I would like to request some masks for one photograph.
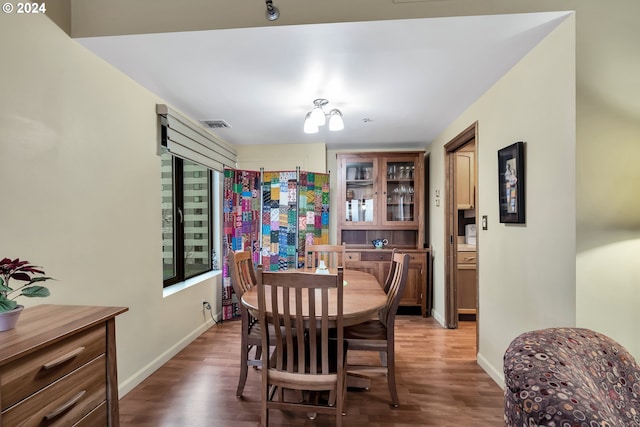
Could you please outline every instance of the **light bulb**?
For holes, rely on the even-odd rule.
[[[314,120],[312,118],[312,113],[310,112],[306,114],[304,125],[304,133],[310,134],[317,133],[318,131],[318,127]]]
[[[317,126],[321,126],[325,125],[326,121],[325,115],[324,111],[321,106],[315,106],[311,112],[311,117]]]
[[[342,114],[339,110],[335,109],[333,109],[330,113],[329,126],[329,130],[332,131],[340,131],[344,129],[344,123],[342,118]]]

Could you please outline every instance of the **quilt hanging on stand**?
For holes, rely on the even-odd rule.
[[[239,315],[237,307],[238,301],[233,292],[229,269],[229,250],[251,250],[254,265],[262,264],[266,270],[275,271],[302,267],[304,262],[304,249],[307,244],[328,244],[329,222],[329,174],[300,171],[298,167],[297,171],[253,171],[225,169],[224,189],[223,272],[222,307],[223,320],[230,319]]]

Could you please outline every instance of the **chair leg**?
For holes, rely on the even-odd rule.
[[[261,359],[262,351],[262,346],[260,345],[256,345],[255,356],[254,360],[259,360]],[[255,366],[253,367],[256,369],[259,367]]]
[[[248,362],[247,364],[248,358],[249,346],[243,344],[241,350],[241,358],[240,375],[236,393],[236,397],[241,397],[243,392],[244,387],[246,383],[248,372]]]
[[[328,401],[328,405],[330,406],[334,406],[336,403],[337,393],[337,389],[332,389],[329,394]],[[340,386],[340,383],[338,383],[338,386]]]
[[[395,355],[393,349],[394,348],[390,348],[387,355],[387,360],[388,364],[387,369],[387,377],[388,385],[392,401],[393,407],[399,407],[399,400],[396,387],[395,374]]]
[[[264,396],[261,405],[261,427],[268,427],[269,423],[269,412],[265,398]]]

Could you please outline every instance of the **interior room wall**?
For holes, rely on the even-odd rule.
[[[576,291],[577,315],[577,324],[606,334],[622,344],[640,361],[640,336],[636,325],[640,324],[640,265],[637,261],[640,253],[640,169],[637,161],[640,157],[640,102],[636,116],[630,114],[608,100],[590,92],[583,91],[578,100],[577,192],[577,287]],[[618,92],[606,96],[620,96]]]
[[[517,64],[431,143],[430,206],[435,269],[434,282],[435,318],[444,323],[444,237],[444,222],[445,201],[436,206],[435,190],[445,191],[444,158],[444,145],[474,122],[478,120],[478,213],[488,217],[488,230],[478,229],[479,331],[478,362],[499,384],[503,384],[502,357],[510,341],[521,332],[551,326],[575,326],[575,140],[575,15],[570,15],[564,22]],[[526,141],[525,161],[526,225],[506,225],[499,222],[498,199],[497,151],[517,141]]]
[[[259,145],[240,145],[236,147],[238,154],[237,153],[238,168],[250,170],[258,170],[262,167],[265,171],[294,170],[298,167],[305,171],[326,173],[326,147],[324,143],[315,143],[311,144],[295,144]]]
[[[202,299],[208,299],[216,308],[220,277],[214,277],[168,297],[162,297],[160,159],[157,154],[158,124],[154,106],[161,100],[72,40],[44,15],[23,16],[0,14],[0,56],[2,60],[0,84],[0,181],[2,185],[0,257],[18,257],[41,265],[56,281],[48,282],[52,295],[45,300],[24,298],[20,301],[27,306],[45,303],[117,306],[129,306],[129,311],[116,319],[118,372],[121,396],[214,323],[202,309]]]

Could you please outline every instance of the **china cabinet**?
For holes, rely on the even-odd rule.
[[[374,275],[380,283],[384,282],[389,269],[392,249],[410,254],[411,258],[409,277],[400,304],[404,306],[418,306],[425,317],[429,314],[430,307],[426,307],[427,294],[430,290],[430,249],[425,246],[424,223],[424,151],[408,152],[337,153],[337,219],[338,243],[346,245],[346,267],[365,271]],[[387,240],[386,247],[376,249],[371,242],[377,239]]]

